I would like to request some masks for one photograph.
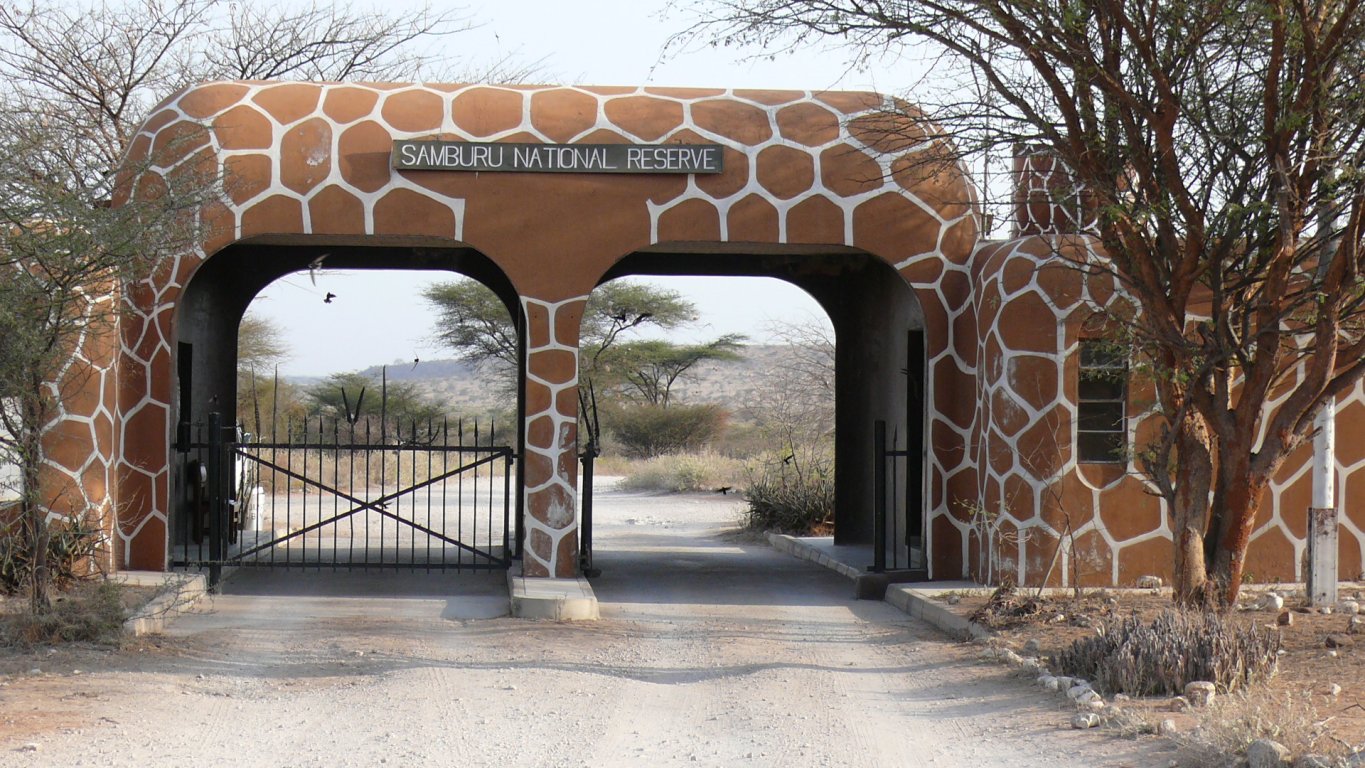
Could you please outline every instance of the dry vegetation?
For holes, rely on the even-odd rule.
[[[1327,614],[1309,610],[1304,599],[1296,596],[1284,600],[1290,624],[1280,625],[1281,611],[1257,607],[1261,592],[1250,589],[1246,601],[1228,617],[1232,628],[1274,635],[1280,647],[1274,676],[1231,694],[1223,689],[1209,708],[1174,710],[1172,696],[1135,698],[1109,714],[1110,725],[1128,732],[1155,732],[1164,719],[1176,726],[1172,737],[1183,746],[1183,766],[1235,765],[1251,740],[1269,737],[1287,746],[1293,755],[1318,754],[1340,760],[1365,746],[1365,634],[1352,634],[1351,615],[1337,611]],[[953,611],[990,627],[1000,643],[1028,656],[1036,643],[1036,655],[1058,675],[1057,659],[1071,651],[1077,641],[1087,642],[1097,636],[1099,627],[1125,620],[1149,623],[1172,609],[1170,594],[1144,590],[1096,590],[1077,596],[1072,593],[1037,595],[1031,590],[1006,604],[991,606],[991,596],[985,591],[946,596]],[[1344,585],[1342,599],[1365,599],[1365,584]]]

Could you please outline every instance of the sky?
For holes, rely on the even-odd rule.
[[[922,76],[923,64],[906,58],[881,61],[865,71],[849,69],[849,51],[833,48],[772,51],[701,45],[665,54],[669,37],[691,25],[690,4],[655,0],[612,2],[601,0],[506,0],[466,5],[469,18],[479,26],[445,41],[458,47],[470,67],[511,56],[512,61],[538,64],[539,81],[571,84],[735,87],[740,88],[875,90],[903,95]],[[452,278],[449,274],[386,272],[345,273],[323,270],[314,287],[306,274],[289,276],[266,288],[248,310],[275,321],[286,333],[290,356],[281,366],[282,375],[315,376],[401,361],[450,357],[431,342],[433,311],[418,298],[426,284]],[[780,319],[826,319],[818,305],[800,289],[772,278],[633,278],[681,292],[699,308],[701,323],[669,338],[690,342],[727,333],[743,333],[756,343],[769,339],[764,327]],[[322,303],[327,292],[337,295],[331,303]],[[399,6],[418,4],[393,0]]]

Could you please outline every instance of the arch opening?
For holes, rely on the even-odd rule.
[[[263,413],[259,391],[273,385],[239,379],[239,328],[251,302],[273,282],[294,274],[311,286],[319,274],[389,272],[464,275],[489,291],[507,312],[521,350],[525,348],[525,324],[512,283],[491,260],[470,248],[422,246],[245,242],[228,247],[207,260],[189,280],[178,302],[174,335],[175,382],[170,403],[174,433],[169,452],[168,556],[173,564],[214,563],[348,567],[505,568],[519,547],[522,502],[518,444],[524,405],[519,394],[502,418],[469,414],[429,399],[402,381],[403,373],[345,353],[355,367],[297,390],[292,409],[272,401]],[[330,329],[307,343],[347,347],[347,339]],[[230,498],[227,516],[206,509],[207,498]],[[338,297],[323,287],[306,300],[330,303]],[[375,323],[383,325],[385,301],[370,301]],[[468,496],[464,480],[482,484],[483,496]],[[365,304],[364,288],[347,292],[346,301]],[[226,492],[208,493],[205,483],[218,483]],[[275,381],[271,399],[282,392]],[[216,464],[222,479],[208,471]]]
[[[656,246],[624,256],[602,277],[599,286],[623,277],[737,277],[777,279],[794,286],[810,296],[823,312],[834,331],[834,515],[832,535],[834,545],[872,549],[875,534],[874,459],[875,423],[883,420],[888,426],[888,445],[912,457],[890,465],[887,530],[896,534],[887,540],[888,562],[913,571],[926,569],[926,500],[925,431],[927,427],[925,320],[918,297],[900,274],[883,260],[865,252],[847,248],[774,247],[746,248],[741,244],[689,243]]]

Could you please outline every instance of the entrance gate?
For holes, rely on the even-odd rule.
[[[224,566],[402,570],[507,570],[520,544],[520,532],[512,527],[511,500],[514,487],[514,449],[497,443],[496,429],[481,430],[477,423],[435,421],[398,425],[313,420],[291,423],[266,441],[223,423],[216,413],[206,425],[182,425],[177,447],[185,462],[184,496],[174,531],[172,566],[209,569],[210,583],[217,584]]]

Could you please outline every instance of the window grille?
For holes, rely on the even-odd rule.
[[[1097,463],[1122,463],[1126,461],[1127,433],[1126,403],[1127,397],[1128,363],[1124,351],[1110,343],[1098,340],[1081,340],[1080,345],[1080,364],[1078,386],[1076,437],[1077,454],[1079,461]]]

